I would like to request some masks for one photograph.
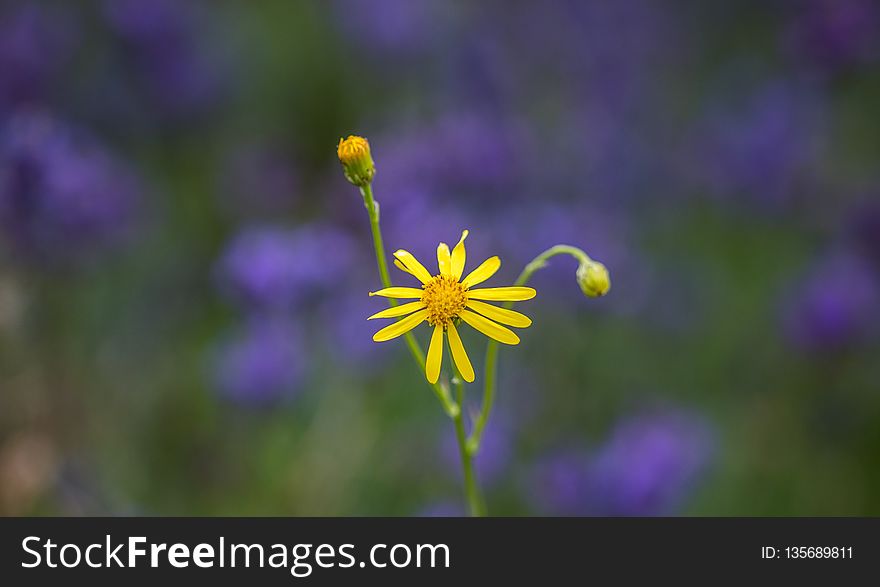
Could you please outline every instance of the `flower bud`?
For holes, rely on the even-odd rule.
[[[588,259],[579,265],[576,275],[578,283],[584,294],[589,297],[600,297],[605,295],[610,289],[610,278],[608,270],[602,263]]]
[[[338,157],[343,167],[345,176],[349,182],[359,187],[364,187],[370,184],[375,174],[375,166],[371,156],[370,147],[366,138],[350,135],[347,139],[340,139],[337,151]]]

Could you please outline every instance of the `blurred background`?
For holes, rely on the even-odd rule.
[[[375,345],[366,317],[383,306],[366,294],[379,286],[361,196],[343,178],[334,150],[341,135],[369,136],[378,171],[375,183],[388,250],[405,247],[428,262],[438,241],[454,242],[467,227],[469,267],[496,253],[504,264],[490,285],[508,285],[531,258],[557,242],[579,246],[610,268],[613,286],[607,298],[587,300],[576,286],[574,260],[559,256],[532,281],[540,296],[519,307],[535,320],[519,347],[501,351],[499,391],[476,470],[494,515],[880,515],[880,4],[873,0],[676,1],[374,0],[223,2],[114,0],[73,2],[0,0],[0,514],[366,515],[456,515],[464,512],[453,428],[399,341]],[[465,338],[479,375],[469,400],[479,402],[485,338]]]

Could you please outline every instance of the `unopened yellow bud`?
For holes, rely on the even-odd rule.
[[[370,184],[376,172],[374,163],[371,156],[369,142],[363,137],[350,135],[347,139],[340,139],[337,151],[338,157],[343,167],[344,173],[349,182],[359,187],[364,187]]]
[[[589,297],[600,297],[605,295],[610,289],[610,278],[608,270],[602,263],[588,259],[579,265],[576,275],[578,283],[584,294]]]

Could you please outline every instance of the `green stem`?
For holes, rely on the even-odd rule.
[[[481,517],[486,515],[486,506],[477,483],[473,465],[474,454],[468,449],[466,433],[461,410],[453,418],[462,466],[465,493],[470,515],[474,517]],[[452,366],[454,375],[452,381],[456,388],[457,402],[460,407],[464,407],[464,389],[463,380],[451,356],[451,348],[449,348],[449,361]]]
[[[487,346],[484,369],[484,391],[482,404],[480,412],[474,424],[474,428],[466,443],[469,454],[473,456],[478,453],[483,433],[494,403],[495,387],[498,353],[498,342],[490,339]],[[546,266],[548,260],[554,256],[562,254],[567,254],[573,256],[580,264],[589,261],[589,256],[581,249],[568,245],[556,245],[543,252],[527,264],[515,282],[515,286],[525,286],[536,271]],[[507,303],[505,307],[510,308],[513,304]]]
[[[453,401],[445,384],[439,382],[431,386],[443,406],[444,410],[453,420],[461,458],[466,497],[472,517],[485,515],[485,506],[474,475],[472,454],[467,450],[467,440],[462,413],[464,398],[464,390],[461,378],[456,369],[454,380],[457,390],[457,403]],[[371,186],[367,185],[361,188],[365,206],[368,212],[375,253],[381,281],[384,287],[392,287],[380,226],[379,208],[373,196]],[[423,371],[425,364],[425,353],[410,332],[405,334],[405,339],[411,353],[419,368]],[[389,299],[389,303],[392,307],[398,304],[395,299]]]
[[[387,288],[392,286],[379,222],[379,207],[373,196],[371,185],[366,185],[360,189],[368,213],[373,240],[374,249],[380,276],[383,286]],[[442,405],[445,412],[452,418],[460,414],[460,407],[452,401],[448,388],[442,383],[431,384],[432,389]],[[412,334],[408,332],[404,336],[407,345],[413,358],[423,372],[425,364],[425,355],[423,350]],[[389,298],[389,305],[393,307],[399,304],[396,300]]]

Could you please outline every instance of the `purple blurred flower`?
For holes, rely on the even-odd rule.
[[[536,511],[544,515],[565,516],[580,516],[588,514],[587,503],[587,494],[589,487],[588,453],[576,450],[566,450],[545,457],[534,465],[530,473],[526,489],[528,500]]]
[[[715,194],[738,197],[773,207],[788,203],[800,189],[811,184],[824,146],[824,113],[819,96],[809,86],[775,81],[763,86],[732,104],[725,102],[718,105],[706,117],[703,137],[697,141],[697,151],[694,155],[701,178]]]
[[[214,361],[214,381],[220,391],[228,398],[243,403],[260,405],[273,402],[290,396],[298,391],[308,362],[298,333],[289,323],[275,319],[257,319],[248,323],[244,329],[218,349]]]
[[[792,5],[790,19],[783,33],[783,44],[794,57],[821,70],[834,71],[849,67],[877,62],[880,58],[880,7],[875,0],[809,0],[805,2],[798,2]]]
[[[361,283],[356,280],[349,280],[344,295],[334,296],[324,300],[321,312],[324,317],[321,321],[327,337],[326,342],[334,360],[350,367],[357,367],[359,372],[376,370],[382,366],[387,358],[395,352],[404,352],[400,346],[374,343],[371,336],[383,326],[375,321],[367,321],[368,317],[386,307],[387,303],[377,302],[375,298],[369,298],[368,292],[377,288],[377,284]]]
[[[0,112],[15,105],[42,100],[54,78],[62,69],[76,42],[77,33],[69,13],[51,9],[34,1],[10,6],[0,13]]]
[[[809,351],[826,351],[839,350],[851,344],[860,342],[878,323],[878,305],[880,298],[876,274],[864,259],[849,252],[832,254],[815,266],[785,303],[784,326],[788,339],[798,348]]]
[[[222,73],[216,55],[208,53],[200,41],[197,28],[201,14],[198,3],[155,0],[148,2],[137,0],[105,0],[103,12],[108,26],[125,44],[132,69],[151,99],[155,111],[167,120],[184,121],[201,114],[209,107],[215,105],[223,86]]]
[[[232,240],[216,268],[221,287],[233,299],[249,306],[264,309],[286,309],[344,278],[354,258],[354,244],[348,236],[335,228],[319,225],[308,225],[294,230],[272,227],[257,227],[245,229]]]
[[[521,78],[527,78],[527,74],[500,36],[502,32],[496,22],[492,25],[480,28],[479,34],[468,35],[453,46],[447,46],[445,53],[451,62],[448,80],[438,80],[459,103],[470,104],[478,104],[483,108],[494,112],[510,110],[518,96]]]
[[[555,36],[572,45],[567,56],[585,84],[588,94],[598,94],[606,104],[624,107],[641,100],[640,96],[652,92],[650,84],[656,83],[660,72],[668,70],[669,64],[682,61],[686,53],[678,52],[682,45],[676,42],[682,31],[670,20],[674,12],[667,9],[664,3],[651,0],[621,0],[614,2],[568,0],[562,3],[567,6],[567,17],[576,28],[576,33],[567,39],[554,29],[543,32],[545,37]]]
[[[707,422],[693,414],[681,411],[662,411],[631,416],[618,424],[607,441],[592,454],[582,450],[568,450],[553,454],[538,462],[531,471],[527,487],[528,499],[538,512],[553,515],[661,515],[674,512],[705,470],[714,451],[714,438]]]
[[[705,470],[714,451],[714,438],[708,423],[695,415],[683,412],[662,412],[631,417],[621,422],[612,433],[611,437],[592,459],[589,467],[590,507],[594,512],[603,515],[661,515],[673,513]]]
[[[549,79],[556,85],[561,81],[585,88],[590,95],[621,107],[629,104],[645,91],[644,82],[649,82],[674,61],[669,52],[676,48],[676,30],[669,26],[671,11],[665,10],[662,3],[651,0],[621,0],[613,2],[570,0],[543,3],[541,10],[535,10],[528,4],[499,3],[495,10],[489,9],[484,20],[492,27],[503,27],[507,32],[508,48],[520,69],[530,72],[533,84],[546,88]]]
[[[142,2],[138,0],[105,0],[104,5],[104,15],[108,25],[114,33],[133,43],[146,46],[154,46],[155,50],[172,51],[181,39],[187,37],[194,25],[195,15],[193,3],[182,3],[171,0],[156,0],[149,2]]]
[[[511,119],[494,113],[469,111],[448,113],[414,131],[372,141],[374,150],[381,161],[374,184],[376,192],[384,200],[400,203],[410,198],[413,191],[427,194],[433,199],[454,199],[476,206],[501,198],[508,202],[515,194],[514,189],[525,174],[529,138],[523,127]]]
[[[438,3],[425,0],[375,0],[365,3],[358,0],[335,0],[334,10],[344,31],[365,47],[386,55],[402,58],[424,51],[433,45],[444,26],[442,18],[448,11],[448,5],[443,10]]]
[[[139,184],[131,170],[91,138],[44,115],[29,112],[14,116],[0,133],[0,223],[8,235],[23,249],[38,256],[65,258],[118,241],[130,226],[134,206],[139,197]]]
[[[467,112],[456,112],[444,116],[435,123],[428,134],[434,168],[435,181],[448,181],[450,189],[463,189],[483,194],[488,191],[512,188],[522,176],[526,161],[523,149],[527,142],[522,129],[517,127],[512,120],[489,113]]]

